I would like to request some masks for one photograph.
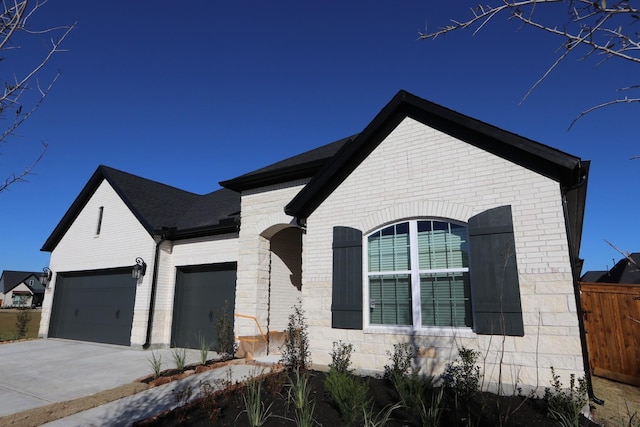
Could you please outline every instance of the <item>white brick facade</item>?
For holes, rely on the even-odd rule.
[[[102,181],[93,195],[71,225],[52,253],[49,266],[55,274],[50,287],[45,291],[39,335],[47,337],[55,287],[55,275],[60,273],[132,266],[137,257],[142,257],[147,264],[147,271],[151,272],[153,268],[155,241],[138,221],[107,181]],[[152,274],[147,274],[137,284],[131,340],[132,346],[141,346],[145,341]],[[100,207],[103,207],[103,211],[100,234],[96,234]]]
[[[131,338],[131,347],[140,348],[146,340],[155,255],[156,241],[146,230],[105,179],[98,187],[51,254],[50,267],[54,274],[133,266],[136,257],[141,257],[147,264],[147,274],[137,283]],[[171,331],[176,274],[177,267],[232,262],[237,261],[238,243],[237,234],[226,234],[174,242],[166,241],[160,244],[158,277],[157,281],[151,343],[152,347],[169,347],[171,340]],[[45,294],[39,336],[44,337],[48,335],[55,285],[55,277]],[[103,210],[100,234],[96,234],[100,206]]]
[[[547,385],[552,365],[564,376],[574,373],[580,376],[584,373],[563,209],[559,186],[557,182],[410,119],[406,118],[307,219],[307,231],[303,240],[303,297],[309,325],[313,359],[315,363],[328,364],[333,341],[343,340],[355,344],[355,367],[380,370],[388,363],[387,351],[392,350],[392,344],[408,340],[409,336],[378,328],[367,328],[363,331],[331,329],[332,261],[332,227],[347,226],[362,230],[365,235],[387,224],[410,218],[445,218],[464,222],[477,213],[502,205],[512,205],[515,239],[525,333],[525,337],[506,337],[503,344],[502,336],[479,336],[468,330],[420,330],[416,339],[424,354],[431,356],[421,359],[425,366],[440,371],[462,345],[482,352],[486,383],[498,383],[498,360],[503,355],[502,384]]]

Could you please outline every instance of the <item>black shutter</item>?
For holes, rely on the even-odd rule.
[[[362,291],[363,287],[362,278],[362,232],[354,228],[337,226],[333,228],[333,275],[332,298],[332,328],[345,329],[362,329],[363,324],[362,299]]]
[[[470,267],[471,289],[474,329],[477,334],[495,335],[524,336],[524,332],[513,229],[511,206],[507,205],[488,210],[469,219],[468,226],[470,242]]]

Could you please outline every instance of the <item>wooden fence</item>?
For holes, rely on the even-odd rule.
[[[598,283],[581,283],[582,305],[591,370],[594,375],[611,379],[633,385],[640,386],[640,284],[631,285]]]

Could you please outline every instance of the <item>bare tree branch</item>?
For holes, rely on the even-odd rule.
[[[508,20],[514,19],[521,22],[523,26],[528,26],[556,36],[563,40],[562,51],[559,56],[527,92],[522,99],[521,103],[544,81],[557,66],[579,47],[586,49],[585,58],[595,53],[603,56],[604,60],[614,58],[640,64],[640,35],[630,27],[634,24],[640,23],[640,9],[632,6],[630,0],[619,0],[615,1],[597,0],[495,0],[495,5],[479,5],[471,10],[471,16],[464,21],[451,20],[451,23],[432,32],[419,33],[419,39],[435,39],[454,31],[474,28],[474,35],[499,15],[506,15]],[[640,101],[640,97],[626,97],[602,103],[581,112],[571,124],[569,129],[583,116],[596,110],[616,104]],[[640,85],[630,85],[620,90],[640,89]],[[552,11],[545,15],[537,12],[543,9]]]
[[[31,165],[27,167],[20,173],[18,175],[14,174],[7,178],[4,183],[0,184],[0,192],[5,190],[12,184],[19,182],[28,182],[26,179],[27,176],[32,174],[33,170],[43,157],[49,145],[43,142],[43,148],[39,155]]]
[[[1,3],[0,10],[0,51],[9,51],[21,48],[19,44],[23,39],[51,34],[49,42],[50,46],[33,67],[27,69],[25,73],[20,76],[15,75],[10,79],[5,79],[3,88],[0,94],[0,119],[8,120],[7,113],[12,116],[5,128],[0,130],[0,144],[7,143],[10,136],[14,136],[16,131],[39,108],[60,76],[60,71],[56,72],[49,80],[48,84],[41,86],[39,76],[50,62],[54,55],[63,51],[60,46],[76,25],[51,27],[42,29],[32,28],[28,24],[31,18],[46,4],[48,0],[37,0],[33,2],[26,0],[8,0]],[[43,143],[44,148],[36,159],[19,173],[11,173],[0,187],[0,193],[10,185],[17,182],[25,182],[26,178],[40,161],[46,151],[47,145]]]

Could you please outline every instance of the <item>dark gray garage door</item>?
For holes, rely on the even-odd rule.
[[[53,337],[123,345],[130,345],[130,340],[136,289],[136,280],[131,278],[131,269],[124,269],[105,272],[88,272],[80,274],[59,274],[56,282],[49,336]]]
[[[172,331],[172,346],[186,348],[200,348],[200,337],[208,343],[217,343],[217,335],[215,327],[217,314],[224,306],[226,300],[228,309],[227,314],[230,323],[234,321],[233,313],[235,301],[236,273],[236,263],[226,263],[213,265],[190,267],[180,267],[177,272]]]

